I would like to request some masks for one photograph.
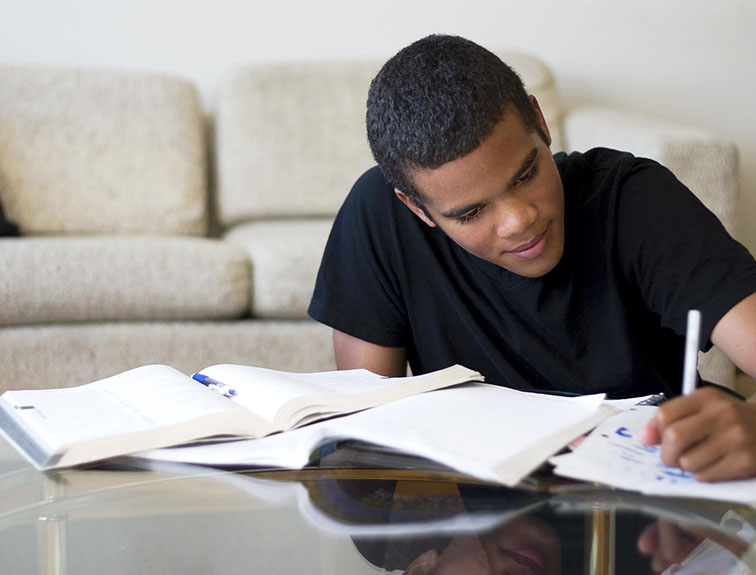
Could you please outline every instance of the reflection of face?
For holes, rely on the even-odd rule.
[[[554,530],[543,520],[533,517],[527,517],[501,528],[482,538],[483,547],[491,567],[491,573],[498,574],[524,574],[557,575],[561,570],[561,544]]]
[[[470,253],[519,275],[527,277],[540,277],[552,270],[561,258],[564,245],[564,200],[561,179],[548,146],[539,133],[526,128],[519,114],[508,111],[489,137],[471,153],[433,169],[418,169],[413,174],[413,181],[423,197],[424,210],[399,191],[397,195],[415,214],[432,227],[438,226],[454,241]],[[549,134],[537,103],[533,98],[535,110],[544,133]]]
[[[561,571],[561,543],[552,527],[537,517],[524,517],[481,535],[468,535],[457,537],[437,556],[427,557],[425,562],[420,561],[409,568],[407,573],[414,575],[558,575]]]

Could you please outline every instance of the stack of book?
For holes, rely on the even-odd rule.
[[[266,467],[303,468],[321,446],[340,440],[356,440],[439,463],[480,480],[512,486],[549,460],[559,475],[654,494],[701,497],[752,503],[756,501],[756,480],[726,483],[722,485],[701,484],[688,474],[662,466],[657,449],[641,445],[639,433],[652,414],[654,407],[637,407],[634,401],[610,402],[602,394],[572,397],[523,392],[484,383],[479,373],[458,365],[420,376],[387,378],[362,369],[304,374],[222,363],[189,376],[165,365],[142,366],[93,383],[71,388],[5,392],[0,398],[0,432],[39,470],[96,464],[119,456],[225,467]],[[572,441],[596,428],[574,453],[553,457]]]

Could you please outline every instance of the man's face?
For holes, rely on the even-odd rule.
[[[406,575],[561,575],[562,551],[561,542],[556,531],[542,519],[532,516],[526,516],[511,523],[505,524],[488,533],[456,536],[440,554],[434,550],[425,553],[415,559],[405,572]]]
[[[540,277],[552,270],[560,261],[564,247],[564,200],[562,182],[547,143],[538,132],[527,130],[519,114],[508,111],[489,137],[472,153],[433,169],[418,169],[413,174],[413,181],[424,199],[424,210],[398,189],[395,193],[414,213],[430,226],[441,228],[453,241],[472,254],[524,277]],[[548,139],[548,130],[536,101],[532,99],[541,126]]]

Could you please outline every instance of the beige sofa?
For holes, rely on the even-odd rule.
[[[180,79],[144,73],[35,67],[0,67],[0,198],[6,214],[22,230],[19,238],[0,238],[0,390],[76,385],[147,363],[165,363],[189,373],[216,362],[246,363],[290,370],[320,370],[333,368],[330,331],[306,318],[305,310],[332,218],[355,178],[373,163],[364,136],[364,104],[368,83],[380,65],[376,63],[346,62],[338,63],[292,63],[243,67],[233,72],[219,89],[215,116],[204,118],[194,85]],[[606,109],[563,110],[552,75],[543,63],[525,54],[504,55],[521,74],[531,92],[538,97],[554,135],[554,149],[583,149],[599,145],[614,146],[657,158],[671,167],[734,230],[737,223],[736,148],[711,134]],[[731,364],[713,365],[714,379],[730,384],[734,373]]]

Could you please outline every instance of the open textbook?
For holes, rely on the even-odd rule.
[[[480,373],[457,365],[438,371],[413,377],[387,378],[362,370],[301,374],[240,365],[221,364],[206,368],[191,377],[165,365],[152,365],[136,368],[96,382],[72,388],[5,392],[0,398],[0,430],[37,468],[44,469],[72,466],[139,451],[184,443],[201,438],[220,435],[259,437],[298,427],[317,420],[360,410],[423,392],[482,379]]]
[[[574,479],[599,483],[622,489],[636,491],[651,495],[703,498],[750,504],[756,504],[756,479],[707,483],[697,481],[692,475],[678,468],[668,467],[661,462],[658,446],[646,446],[640,440],[643,428],[653,416],[655,407],[638,405],[625,410],[606,419],[572,452],[553,457],[549,460],[555,465],[554,473]]]
[[[483,383],[472,383],[405,398],[364,411],[260,439],[153,450],[135,455],[142,458],[218,466],[260,466],[300,468],[307,464],[313,451],[322,444],[341,439],[359,440],[439,462],[464,474],[492,482],[514,485],[573,439],[593,428],[616,409],[602,404],[604,394],[576,397],[565,397],[523,392]]]

